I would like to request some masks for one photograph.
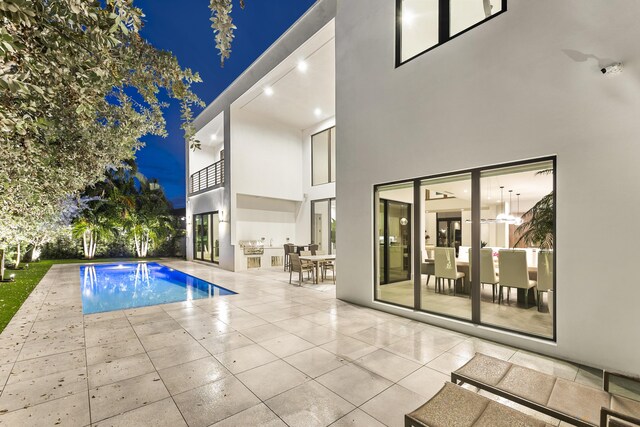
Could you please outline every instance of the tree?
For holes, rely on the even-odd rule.
[[[61,0],[53,2],[45,1],[3,0],[0,4],[0,100],[0,147],[3,154],[0,159],[0,225],[4,230],[0,233],[5,243],[16,242],[23,230],[35,228],[42,221],[41,212],[54,212],[68,195],[81,191],[85,186],[101,179],[106,168],[119,166],[123,160],[132,158],[142,145],[140,138],[147,134],[166,135],[162,110],[165,105],[157,99],[161,90],[181,103],[186,137],[193,147],[197,146],[191,125],[192,106],[203,104],[191,90],[191,84],[200,80],[198,75],[180,67],[175,57],[170,53],[156,49],[139,36],[142,14],[140,9],[133,7],[130,0],[107,0],[103,7],[99,1]]]
[[[119,167],[123,160],[132,159],[143,144],[139,138],[147,134],[166,135],[163,109],[165,105],[157,98],[161,91],[181,103],[185,137],[192,149],[200,148],[192,126],[192,106],[203,106],[202,101],[191,91],[191,84],[201,81],[198,74],[182,68],[172,53],[155,49],[139,35],[144,15],[130,0],[31,0],[1,0],[0,8],[0,153],[0,249],[19,244],[25,234],[33,236],[33,232],[58,215],[64,202],[87,186],[101,180],[106,169]],[[231,21],[232,0],[210,0],[211,19],[222,64],[229,55],[235,27]]]

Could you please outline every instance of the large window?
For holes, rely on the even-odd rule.
[[[194,249],[194,258],[200,260],[219,263],[219,217],[217,212],[196,214],[193,221],[194,227],[193,233]]]
[[[312,186],[319,185],[331,182],[335,182],[335,160],[336,156],[335,145],[335,126],[319,133],[312,135],[311,139],[312,157]]]
[[[555,158],[480,168],[460,173],[416,179],[400,183],[375,186],[375,237],[376,241],[375,300],[427,312],[549,339],[555,339],[555,199]]]
[[[397,13],[396,35],[397,41],[396,64],[399,65],[415,57],[420,54],[446,42],[455,37],[505,11],[507,6],[506,0],[397,0]]]
[[[314,200],[311,205],[312,215],[312,231],[311,242],[318,245],[318,250],[324,251],[327,254],[336,254],[336,201],[334,197],[330,199]]]

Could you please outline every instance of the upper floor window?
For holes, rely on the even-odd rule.
[[[319,185],[331,182],[335,182],[335,161],[336,157],[335,144],[335,127],[332,127],[316,134],[312,135],[311,140],[312,162],[312,186]]]
[[[507,10],[507,0],[396,0],[396,15],[397,19],[396,28],[397,47],[396,52],[396,65],[399,65],[453,38]]]

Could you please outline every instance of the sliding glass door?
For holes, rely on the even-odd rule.
[[[374,189],[375,223],[375,300],[426,312],[549,339],[555,338],[555,200],[555,157],[479,168],[463,172],[413,179],[398,183],[377,185]]]
[[[336,241],[336,200],[333,198],[329,199],[315,200],[311,202],[312,219],[311,242],[318,245],[318,250],[323,251],[327,254],[336,254],[336,249],[335,245]]]
[[[219,261],[219,220],[217,212],[198,214],[194,215],[194,259],[218,263]]]

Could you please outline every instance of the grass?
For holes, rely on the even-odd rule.
[[[10,274],[15,274],[15,281],[11,282],[0,282],[0,332],[2,332],[27,298],[44,276],[54,264],[66,264],[96,262],[110,262],[135,261],[135,258],[105,258],[101,259],[90,260],[74,259],[46,260],[29,263],[29,269],[17,270],[5,269],[5,278],[8,278]],[[155,258],[144,258],[149,261]]]

